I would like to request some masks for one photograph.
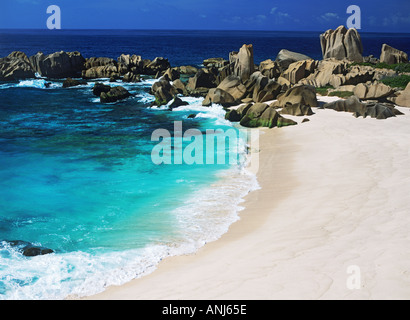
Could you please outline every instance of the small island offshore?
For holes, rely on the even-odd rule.
[[[112,281],[90,293],[68,292],[64,298],[117,299],[410,299],[409,209],[410,173],[408,162],[410,154],[410,65],[407,53],[386,43],[373,55],[365,57],[361,37],[356,29],[342,26],[322,33],[319,38],[323,59],[315,60],[304,54],[282,49],[274,60],[268,58],[255,65],[253,45],[249,43],[223,57],[208,57],[201,67],[189,65],[172,66],[165,56],[149,60],[135,54],[122,53],[116,60],[108,57],[85,57],[79,52],[38,53],[29,57],[23,52],[15,51],[0,60],[0,86],[7,86],[26,81],[40,81],[43,90],[59,85],[59,90],[82,88],[82,93],[67,100],[74,105],[85,93],[88,100],[107,108],[106,113],[121,113],[120,121],[143,122],[150,118],[136,118],[133,109],[116,104],[138,96],[129,85],[144,84],[149,100],[148,109],[158,110],[157,121],[168,122],[162,118],[168,113],[175,115],[193,99],[201,104],[197,108],[217,108],[223,118],[236,127],[260,131],[258,150],[259,162],[256,177],[258,189],[243,184],[238,220],[229,222],[227,228],[216,239],[204,240],[193,250],[175,254],[168,251],[158,259],[149,261],[149,272],[130,271],[127,281]],[[17,252],[27,259],[57,255],[65,250],[64,246],[54,248],[38,240],[0,238],[0,247],[9,252]],[[121,146],[123,140],[111,141],[109,128],[114,125],[109,122],[91,148],[107,143]],[[89,139],[89,131],[83,131],[71,150],[86,150],[80,139]],[[201,113],[189,112],[183,122],[209,119]],[[111,167],[118,163],[107,163],[103,152],[91,159]],[[51,185],[59,179],[47,173],[47,183]],[[66,140],[58,138],[53,140],[53,146],[62,146]],[[216,189],[216,181],[204,181],[204,185]],[[106,174],[108,168],[101,166],[99,173]],[[36,134],[49,134],[36,127]],[[241,188],[241,183],[235,182],[231,188]],[[137,154],[149,154],[149,147]],[[83,125],[79,119],[76,124],[82,131]],[[74,230],[88,227],[85,222]],[[141,183],[138,177],[130,177],[136,183]],[[47,147],[38,143],[38,148],[43,151]],[[153,232],[148,235],[159,243]],[[136,155],[127,149],[131,159]],[[94,241],[90,240],[85,245],[92,246]],[[121,193],[127,194],[126,184]]]

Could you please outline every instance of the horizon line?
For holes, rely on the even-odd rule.
[[[72,28],[55,29],[51,30],[46,28],[1,28],[0,26],[0,30],[5,30],[28,31],[48,31],[52,32],[75,31],[207,31],[230,32],[289,32],[298,33],[296,32],[305,33],[322,33],[326,31],[312,30],[268,30],[262,29],[260,30],[256,29],[250,30],[252,29],[164,29],[160,28],[152,29],[154,28],[144,29],[132,29],[110,28],[78,28],[70,29]],[[410,32],[372,31],[360,31],[360,29],[357,31],[360,33],[372,33],[395,34],[410,34]]]

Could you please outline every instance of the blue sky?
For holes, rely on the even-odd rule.
[[[85,0],[1,0],[0,10],[0,28],[30,28],[45,29],[48,16],[46,10],[49,5],[58,5],[61,9],[62,29],[191,29],[200,30],[204,29],[223,30],[261,30],[320,31],[346,24],[346,20],[350,16],[346,12],[347,7],[352,4],[360,6],[361,12],[361,32],[399,32],[410,33],[410,0],[341,0],[337,1],[315,0],[296,1],[238,0]]]

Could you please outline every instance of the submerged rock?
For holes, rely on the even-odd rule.
[[[183,106],[189,105],[189,103],[180,99],[179,97],[175,97],[174,99],[169,106],[170,111],[171,110],[178,107]]]
[[[51,249],[39,246],[36,246],[29,242],[20,240],[14,240],[10,241],[6,240],[1,242],[3,243],[2,247],[4,244],[8,245],[11,247],[15,248],[25,256],[30,257],[41,255],[49,254],[55,252]]]
[[[63,83],[63,88],[67,88],[76,86],[88,84],[87,83],[86,81],[82,81],[70,78],[67,78]]]
[[[103,103],[110,103],[125,99],[132,95],[123,87],[121,86],[117,86],[112,88],[107,92],[102,92],[100,95],[100,101]]]
[[[104,85],[103,83],[96,82],[93,88],[93,94],[96,96],[100,97],[101,93],[104,92],[106,93],[110,91],[111,89],[112,88],[108,85]]]

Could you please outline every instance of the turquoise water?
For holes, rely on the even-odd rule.
[[[62,299],[70,295],[84,296],[100,292],[109,285],[120,284],[153,271],[160,260],[167,256],[192,252],[207,242],[217,239],[237,217],[240,200],[255,184],[255,178],[243,171],[244,158],[240,155],[236,164],[207,164],[155,165],[151,159],[151,151],[158,141],[151,141],[152,132],[159,128],[167,129],[173,135],[175,121],[182,121],[183,131],[194,129],[200,132],[210,129],[234,130],[231,124],[224,120],[224,111],[221,106],[201,107],[202,98],[183,98],[191,104],[171,111],[148,107],[153,98],[148,92],[154,80],[150,78],[139,84],[110,84],[125,86],[134,96],[121,102],[103,105],[91,94],[94,82],[75,88],[63,89],[61,81],[53,81],[48,88],[44,79],[33,79],[0,85],[0,299]],[[22,240],[55,250],[53,254],[27,258],[4,240]],[[228,144],[221,150],[216,143],[214,150],[205,150],[212,153],[222,152],[224,157],[236,152]],[[198,116],[193,119],[187,119],[192,112]],[[190,142],[184,141],[184,149]]]

